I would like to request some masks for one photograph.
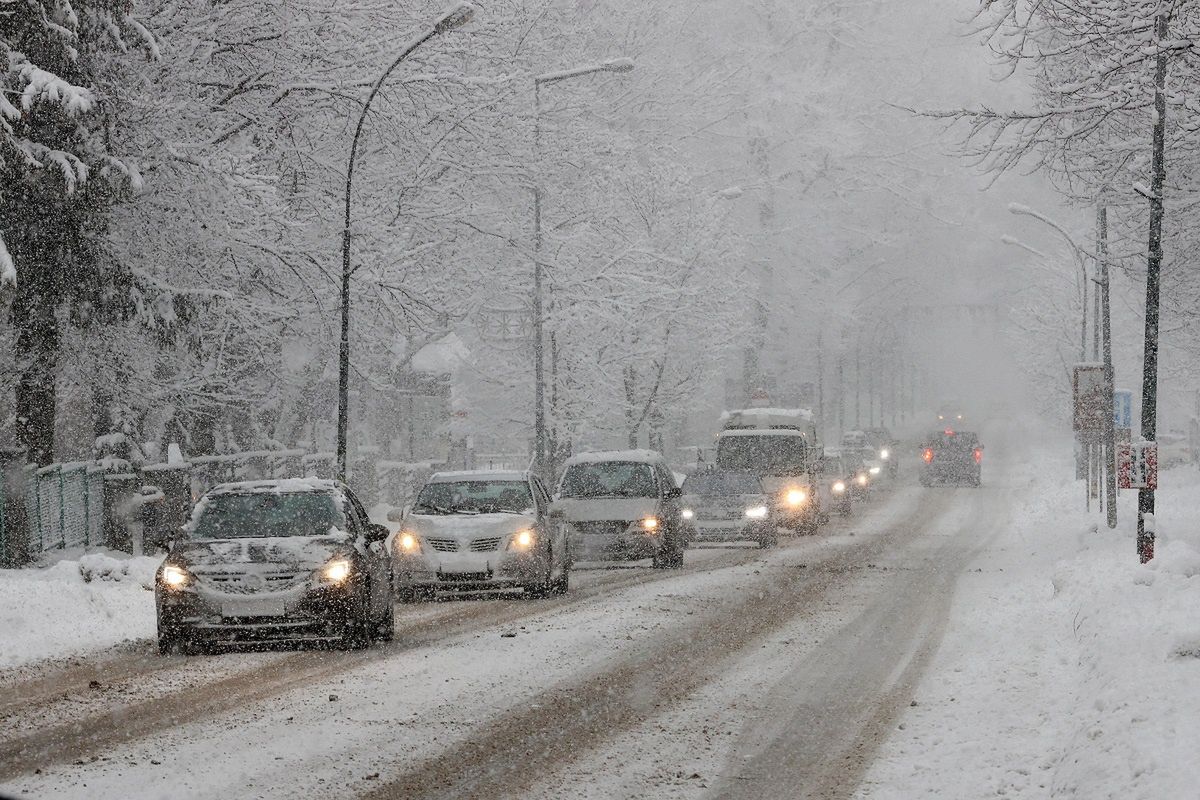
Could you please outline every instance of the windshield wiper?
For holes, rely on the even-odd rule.
[[[451,509],[434,505],[420,505],[413,508],[414,512],[431,511],[437,514],[447,515],[455,513],[455,511]]]

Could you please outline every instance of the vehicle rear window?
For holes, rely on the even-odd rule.
[[[742,473],[722,473],[718,472],[692,475],[685,480],[682,488],[683,494],[706,495],[737,495],[762,493],[763,489],[759,478],[752,474]]]
[[[604,498],[657,497],[657,489],[650,464],[638,462],[598,462],[571,465],[565,472],[561,484],[560,493],[563,498]]]
[[[522,481],[500,480],[465,480],[430,483],[424,486],[418,495],[413,511],[420,513],[488,513],[523,512],[534,507],[528,482]]]
[[[315,492],[297,493],[256,492],[244,494],[220,494],[208,497],[204,502],[190,530],[190,538],[198,540],[245,538],[306,537],[328,535],[332,528],[345,529],[346,521],[334,497],[329,494]]]

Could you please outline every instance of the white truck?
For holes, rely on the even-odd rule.
[[[778,515],[784,525],[806,533],[814,532],[824,519],[817,484],[822,451],[813,414],[808,409],[751,408],[726,412],[722,417],[723,429],[717,438],[716,463],[718,469],[748,471],[758,474],[774,501]]]

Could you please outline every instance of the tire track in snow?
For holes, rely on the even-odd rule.
[[[401,612],[397,617],[396,641],[370,650],[354,652],[318,650],[289,653],[229,674],[222,670],[215,676],[203,674],[204,665],[214,663],[207,657],[162,657],[139,654],[77,665],[58,674],[5,688],[6,698],[0,721],[9,732],[29,728],[15,736],[0,734],[0,783],[54,763],[77,761],[97,756],[109,749],[171,726],[213,718],[226,711],[291,691],[299,686],[320,682],[370,663],[408,653],[447,638],[562,610],[619,590],[686,575],[733,568],[760,557],[760,550],[729,550],[676,570],[633,569],[591,573],[586,585],[573,587],[566,596],[533,600],[493,601],[453,601],[408,608],[434,611],[409,622]],[[97,695],[87,682],[109,663],[125,683],[115,704],[109,694],[93,698],[91,711],[79,709],[79,693]],[[135,695],[138,680],[174,667],[199,681],[168,687],[166,693],[147,698]]]
[[[657,715],[663,708],[682,702],[747,649],[777,629],[819,609],[819,603],[834,588],[854,578],[855,568],[919,536],[932,508],[947,505],[944,498],[917,507],[888,531],[817,552],[809,564],[764,566],[755,586],[719,606],[706,608],[703,617],[653,645],[627,654],[610,666],[577,680],[555,686],[524,707],[497,716],[461,743],[361,796],[369,800],[391,800],[395,798],[478,798],[520,795],[548,774],[552,774],[618,734]],[[674,681],[657,681],[652,677],[662,673],[661,664],[687,664]]]

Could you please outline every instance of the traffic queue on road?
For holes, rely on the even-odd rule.
[[[250,481],[217,485],[204,494],[157,572],[155,590],[160,652],[198,651],[217,644],[245,644],[276,640],[324,643],[355,649],[392,638],[396,602],[412,603],[459,595],[543,597],[568,593],[573,567],[600,562],[648,562],[655,570],[682,568],[687,547],[741,541],[769,549],[787,534],[812,535],[834,515],[849,516],[885,475],[896,476],[898,451],[886,429],[847,432],[839,448],[821,448],[811,412],[800,409],[755,408],[725,414],[711,463],[697,463],[681,482],[662,455],[649,449],[579,453],[565,461],[553,489],[530,470],[473,470],[436,472],[419,488],[412,503],[387,515],[395,529],[372,522],[357,495],[342,482],[314,478]]]

